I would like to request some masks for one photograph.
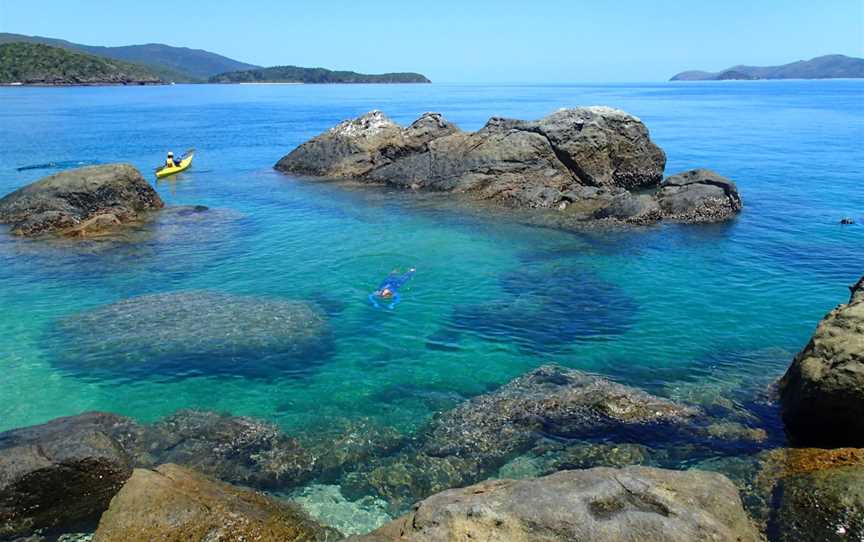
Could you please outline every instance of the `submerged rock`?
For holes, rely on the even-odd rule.
[[[206,374],[227,374],[257,377],[306,372],[326,358],[330,348],[330,338],[326,318],[315,306],[304,302],[242,296],[202,291],[190,291],[148,295],[129,299],[81,313],[60,322],[49,338],[57,340],[52,361],[65,370],[82,377],[108,376],[137,377],[165,376],[174,378]]]
[[[452,455],[463,457],[476,457],[493,462],[523,450],[537,439],[539,434],[561,438],[583,438],[600,435],[609,440],[636,442],[649,438],[651,431],[680,424],[697,414],[696,410],[602,378],[578,371],[547,365],[519,377],[497,390],[477,397],[437,417],[422,448],[429,455],[440,457]]]
[[[647,129],[639,118],[613,108],[597,106],[560,110],[537,121],[492,118],[477,132],[464,132],[437,113],[427,113],[404,129],[377,110],[342,123],[297,147],[274,166],[279,171],[322,177],[352,179],[371,184],[385,184],[407,188],[466,195],[475,200],[494,202],[512,208],[535,208],[557,210],[574,221],[606,217],[637,224],[656,222],[665,216],[688,222],[713,221],[727,218],[740,209],[740,200],[731,181],[712,182],[720,177],[700,169],[699,180],[672,178],[660,192],[668,210],[664,211],[655,194],[634,195],[629,191],[659,188],[666,160],[664,152],[651,140]],[[715,191],[727,187],[726,209]]]
[[[83,415],[56,419],[44,424],[0,433],[0,539],[26,536],[37,530],[49,531],[79,526],[90,522],[94,523],[108,506],[110,500],[132,473],[132,460],[121,445],[137,427],[131,420],[110,414],[93,412]]]
[[[742,210],[742,202],[735,183],[710,170],[704,169],[695,169],[668,177],[663,183],[656,197],[664,217],[681,222],[715,222],[727,220]]]
[[[137,469],[112,501],[109,509],[103,514],[93,542],[129,542],[159,540],[167,542],[181,542],[203,540],[252,540],[264,542],[305,541],[324,541],[338,539],[338,533],[323,527],[310,518],[295,505],[279,501],[256,492],[231,486],[174,464],[164,464],[153,470]]]
[[[849,303],[838,306],[823,318],[807,346],[797,355],[779,383],[783,412],[783,419],[792,439],[801,444],[823,446],[864,446],[864,345],[864,276],[851,288]]]
[[[546,477],[519,481],[495,480],[460,489],[449,490],[433,496],[418,504],[412,512],[365,536],[356,537],[348,540],[375,542],[399,541],[430,542],[461,540],[587,540],[595,541],[652,540],[691,542],[757,542],[759,536],[743,509],[735,486],[720,474],[697,471],[672,471],[642,467],[614,469],[600,467],[587,470],[561,472]]]
[[[145,180],[137,169],[128,164],[108,164],[65,171],[49,176],[22,188],[0,199],[0,223],[9,223],[14,234],[26,236],[33,236],[54,232],[76,236],[87,236],[101,233],[122,224],[139,222],[146,212],[162,208],[164,204],[156,192]]]
[[[359,419],[343,419],[330,422],[323,427],[311,430],[300,437],[312,459],[315,469],[316,479],[331,483],[358,466],[370,462],[379,457],[385,457],[405,445],[405,438],[394,428],[381,425],[367,418]]]
[[[690,419],[698,414],[697,410],[588,374],[555,366],[543,366],[514,380],[497,390],[474,398],[436,417],[418,437],[414,446],[346,477],[342,484],[349,495],[375,493],[391,502],[397,509],[442,489],[473,483],[491,475],[509,460],[528,450],[542,438],[567,439],[601,438],[606,441],[638,443],[684,427]]]

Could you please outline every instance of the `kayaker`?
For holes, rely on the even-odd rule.
[[[167,154],[166,162],[165,167],[175,167],[180,165],[182,161],[175,160],[173,152],[169,151]]]

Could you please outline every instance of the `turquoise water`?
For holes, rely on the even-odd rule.
[[[116,412],[149,421],[188,406],[271,419],[293,433],[342,417],[370,417],[408,432],[433,414],[549,361],[593,371],[662,395],[690,400],[718,393],[745,406],[781,374],[824,313],[847,297],[846,287],[864,272],[864,83],[851,81],[548,86],[182,86],[134,88],[0,88],[0,192],[5,193],[57,170],[19,168],[51,162],[130,161],[148,175],[169,149],[198,148],[193,170],[156,186],[168,205],[203,204],[214,210],[198,224],[155,223],[141,242],[126,246],[75,247],[16,239],[0,230],[0,431],[94,409]],[[271,166],[297,144],[342,120],[377,107],[404,124],[426,111],[439,111],[465,129],[477,129],[492,115],[538,118],[560,107],[595,104],[617,106],[641,117],[668,155],[667,173],[707,166],[737,181],[746,205],[741,217],[727,224],[703,226],[668,225],[624,231],[566,232],[532,226],[402,192],[303,181],[274,172]],[[185,373],[89,378],[65,370],[56,360],[68,347],[56,328],[71,315],[140,294],[198,290],[318,302],[328,314],[332,343],[327,355],[290,370],[255,376]],[[391,269],[411,266],[418,268],[395,311],[373,310],[365,297]],[[840,227],[843,216],[855,217],[859,225]]]

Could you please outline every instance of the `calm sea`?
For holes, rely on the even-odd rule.
[[[864,81],[817,81],[627,84],[612,85],[184,86],[125,88],[0,88],[0,194],[59,170],[48,163],[132,162],[149,178],[167,150],[197,149],[193,170],[156,186],[166,203],[209,205],[212,214],[194,225],[154,225],[145,240],[130,246],[75,248],[18,240],[0,230],[0,431],[94,409],[116,412],[149,421],[188,406],[267,418],[294,433],[334,418],[368,416],[407,432],[443,409],[549,361],[596,372],[665,396],[692,400],[719,395],[746,406],[781,374],[825,312],[848,297],[847,286],[864,273]],[[491,116],[537,118],[562,107],[601,104],[639,115],[668,156],[667,174],[707,166],[736,181],[746,205],[739,218],[723,225],[666,225],[629,231],[571,233],[529,226],[397,192],[304,181],[272,171],[273,164],[298,144],[338,122],[377,107],[404,124],[426,111],[438,111],[465,129],[478,129]],[[71,315],[138,295],[199,290],[317,302],[328,314],[331,335],[328,353],[268,374],[208,374],[206,360],[190,375],[182,367],[131,377],[121,369],[95,378],[67,369],[80,355],[82,367],[124,354],[116,349],[123,337],[88,337],[90,351],[75,348],[76,338],[56,331]],[[366,296],[391,269],[411,266],[418,268],[394,311],[372,309]],[[840,218],[849,216],[859,224],[840,227]]]

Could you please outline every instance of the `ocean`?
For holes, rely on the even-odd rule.
[[[766,446],[784,443],[770,390],[826,312],[849,297],[847,287],[864,273],[864,81],[840,80],[551,85],[182,85],[155,87],[0,88],[0,195],[73,164],[132,162],[152,181],[167,205],[207,205],[211,210],[195,221],[159,221],[130,244],[61,244],[19,239],[0,229],[0,431],[90,410],[110,411],[150,422],[185,407],[268,419],[294,435],[344,419],[370,418],[410,436],[435,414],[548,362],[589,371],[658,395],[695,403],[719,397],[752,412],[769,434]],[[300,143],[341,121],[377,108],[406,125],[425,111],[437,111],[464,129],[479,129],[491,115],[536,119],[559,108],[606,104],[639,116],[668,156],[666,174],[707,166],[737,183],[745,204],[740,216],[729,223],[564,231],[527,224],[504,213],[491,214],[408,192],[299,179],[273,171],[274,163]],[[206,308],[194,333],[208,335],[209,358],[173,363],[170,349],[135,357],[127,346],[148,337],[110,336],[114,328],[85,327],[76,316],[136,296],[191,291],[313,303],[325,315],[327,328],[313,352],[286,358],[263,347],[227,371],[215,362],[224,328],[209,329]],[[366,297],[392,269],[417,269],[394,310],[373,308]],[[197,151],[192,170],[157,184],[152,173],[169,149],[179,153],[193,146]],[[168,310],[161,330],[143,328],[158,343],[163,332],[180,343],[190,331],[175,327]],[[843,217],[854,217],[856,225],[840,226]]]

